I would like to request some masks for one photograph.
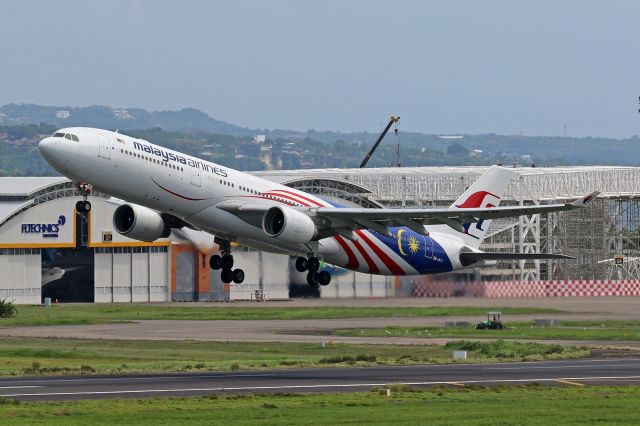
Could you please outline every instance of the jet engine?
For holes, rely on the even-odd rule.
[[[311,241],[317,234],[317,229],[311,218],[305,214],[289,207],[284,207],[276,206],[269,209],[264,213],[262,224],[264,232],[269,236],[290,243],[302,244]]]
[[[152,242],[160,238],[167,238],[170,234],[171,230],[161,215],[157,212],[151,209],[135,204],[122,204],[114,211],[113,220],[113,225],[117,232],[130,238],[146,242]]]

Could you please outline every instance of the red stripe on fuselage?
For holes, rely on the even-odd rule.
[[[348,262],[345,268],[352,270],[357,270],[359,267],[359,263],[354,253],[345,240],[341,236],[337,235],[334,238],[339,244],[345,252],[348,258]]]
[[[278,194],[273,194],[273,191],[265,194],[271,195],[275,197],[280,197],[288,199],[293,201],[296,203],[306,207],[309,207],[309,205],[297,199],[290,196],[277,193]]]
[[[307,201],[319,207],[326,207],[326,205],[324,205],[314,200],[291,191],[283,190],[274,190],[271,192],[282,192],[290,194],[299,198]]]
[[[162,186],[152,178],[150,179],[159,187],[165,191],[173,195],[181,198],[187,200],[194,201],[198,201],[207,200],[207,198],[192,198],[181,195],[170,190]]]
[[[373,241],[366,236],[362,230],[356,230],[356,234],[360,236],[375,253],[383,262],[390,271],[395,275],[405,275],[405,271],[398,265]]]
[[[357,241],[353,241],[354,244],[364,258],[367,264],[369,269],[369,273],[375,273],[375,274],[379,273],[379,270],[377,266],[369,254],[363,246]]]
[[[239,196],[233,195],[235,196],[227,196],[225,197],[232,198],[251,198],[267,200],[277,202],[281,204],[283,204],[287,206],[291,206],[291,203],[288,203],[284,201],[264,196],[259,196],[241,195],[237,195]],[[307,206],[303,204],[303,206],[309,207]]]

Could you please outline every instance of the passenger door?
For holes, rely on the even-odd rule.
[[[98,134],[98,157],[110,160],[111,156],[111,144],[109,136],[106,134]]]
[[[201,171],[199,168],[195,167],[191,167],[191,184],[197,186],[201,186]]]
[[[428,236],[424,236],[426,237],[423,237],[424,241],[424,256],[427,258],[433,258],[434,250],[434,242],[432,238]]]

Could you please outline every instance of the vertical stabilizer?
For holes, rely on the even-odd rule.
[[[450,208],[454,209],[477,208],[488,208],[495,207],[499,205],[504,193],[512,178],[513,174],[512,170],[498,166],[491,166],[479,179],[452,204]],[[482,220],[475,222],[463,224],[465,230],[464,234],[457,232],[450,228],[451,231],[462,237],[467,245],[474,248],[478,248],[485,236],[491,220]]]

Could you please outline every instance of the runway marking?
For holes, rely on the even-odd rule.
[[[217,375],[213,374],[209,375],[177,376],[164,376],[142,377],[115,377],[93,378],[50,379],[28,380],[13,380],[12,383],[40,383],[49,384],[75,382],[92,382],[115,381],[123,381],[128,382],[136,380],[141,381],[173,380],[180,379],[210,379],[242,377],[267,377],[274,376],[276,373],[259,373],[255,374],[231,374],[227,375],[221,374]],[[44,387],[42,386],[32,386],[35,387]]]
[[[0,386],[0,389],[10,389],[27,388],[39,388],[44,386]]]
[[[171,389],[153,389],[101,391],[65,392],[21,393],[0,395],[2,397],[48,396],[100,395],[173,393],[192,392],[249,391],[274,390],[296,389],[352,388],[382,386],[386,386],[391,383],[349,383],[347,384],[298,385],[264,386],[229,387],[193,388]],[[542,378],[479,380],[458,381],[455,383],[462,384],[503,383],[559,382],[560,381],[613,381],[620,380],[639,379],[640,376],[595,376],[593,377]],[[425,382],[391,382],[394,384],[412,386],[424,386],[444,384],[452,384],[452,381],[429,381]]]
[[[585,384],[572,381],[568,380],[560,380],[560,379],[556,381],[560,383],[576,386],[581,387],[587,386]]]
[[[578,368],[593,368],[593,365],[560,365],[556,366],[534,366],[526,367],[528,366],[512,367],[489,367],[485,370],[514,370],[537,369],[555,369]],[[640,367],[638,364],[612,364],[612,367],[616,368],[621,367]]]

